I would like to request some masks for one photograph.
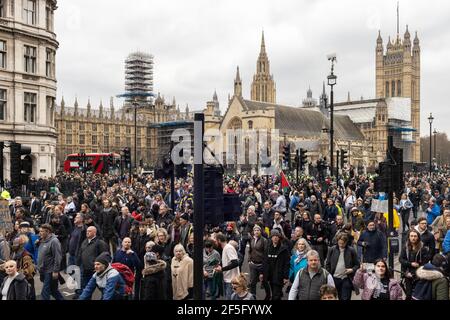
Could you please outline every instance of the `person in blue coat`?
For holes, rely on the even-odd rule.
[[[296,243],[293,249],[293,253],[291,257],[290,262],[289,279],[291,283],[293,283],[295,279],[295,277],[300,269],[305,268],[307,265],[307,260],[306,256],[307,252],[311,250],[311,248],[306,239],[302,238],[300,238]]]
[[[96,288],[99,288],[102,294],[101,300],[122,300],[125,293],[125,283],[120,273],[111,266],[111,258],[109,252],[102,252],[95,260],[94,267],[96,271],[81,294],[78,300],[91,300],[92,295]]]
[[[442,250],[443,254],[445,254],[450,253],[450,232],[448,231],[447,230],[442,246]]]
[[[31,232],[30,231],[31,227],[29,223],[30,222],[23,221],[25,222],[21,222],[19,226],[20,234],[23,234],[27,236],[29,240],[25,245],[24,248],[32,257],[34,263],[37,264],[38,252],[38,247],[36,246],[36,242],[39,238],[39,236]]]
[[[433,198],[432,197],[429,201],[429,206],[426,210],[427,215],[427,219],[428,225],[431,225],[436,218],[437,217],[441,214],[440,206],[437,203],[436,205],[436,200]]]
[[[357,245],[363,247],[363,262],[368,263],[373,263],[379,259],[383,259],[387,258],[387,243],[385,235],[381,231],[377,230],[374,221],[369,221],[366,229],[361,235],[358,240]]]

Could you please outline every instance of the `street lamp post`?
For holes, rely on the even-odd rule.
[[[135,172],[137,173],[137,133],[137,111],[138,105],[137,98],[135,98],[133,103],[134,109],[134,149],[134,164]]]
[[[434,139],[434,149],[433,158],[436,159],[437,159],[436,156],[437,152],[436,151],[437,149],[436,138],[438,131],[437,133],[436,127],[433,131]]]
[[[434,119],[432,115],[432,113],[430,113],[430,116],[428,118],[430,126],[430,140],[429,157],[429,170],[431,176],[432,170],[432,123]]]
[[[331,176],[334,176],[334,123],[333,119],[334,111],[334,92],[333,88],[337,81],[337,77],[334,73],[334,64],[336,61],[336,57],[337,56],[333,55],[328,57],[329,60],[331,60],[331,72],[329,76],[327,77],[328,81],[328,85],[331,87],[330,102],[330,157],[330,164]],[[337,181],[337,176],[336,179]]]

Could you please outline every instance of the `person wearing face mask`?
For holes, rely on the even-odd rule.
[[[385,261],[383,259],[375,260],[375,268],[373,272],[368,272],[365,268],[364,264],[357,270],[353,280],[354,286],[362,290],[361,293],[361,300],[403,300],[403,292],[401,287],[397,280],[395,280]]]

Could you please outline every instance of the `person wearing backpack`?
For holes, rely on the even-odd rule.
[[[28,300],[30,291],[31,291],[30,286],[24,275],[17,270],[17,264],[14,260],[10,260],[5,263],[5,271],[7,275],[3,281],[0,288],[0,300]]]
[[[335,284],[332,275],[325,269],[321,267],[319,254],[316,250],[311,250],[306,254],[308,261],[307,266],[299,271],[295,277],[295,279],[290,291],[288,300],[320,300],[320,288],[324,285],[329,285],[335,288]]]
[[[417,269],[416,274],[418,280],[415,286],[412,296],[412,300],[449,300],[449,285],[448,281],[440,269],[435,264],[436,259],[433,259],[433,263],[428,263],[422,266]]]
[[[109,252],[102,252],[95,260],[94,269],[95,267],[95,272],[79,297],[79,300],[91,300],[93,293],[97,287],[102,293],[101,300],[122,300],[125,293],[125,287],[126,285],[124,280],[120,273],[111,265],[111,257]]]

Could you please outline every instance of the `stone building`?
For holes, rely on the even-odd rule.
[[[10,155],[9,142],[13,141],[31,147],[32,171],[31,177],[50,176],[56,174],[56,160],[55,153],[57,138],[57,133],[55,129],[55,105],[56,91],[55,60],[56,52],[59,46],[54,29],[54,13],[57,8],[57,0],[1,0],[0,5],[0,140],[5,142],[3,165],[5,179],[10,179]]]

